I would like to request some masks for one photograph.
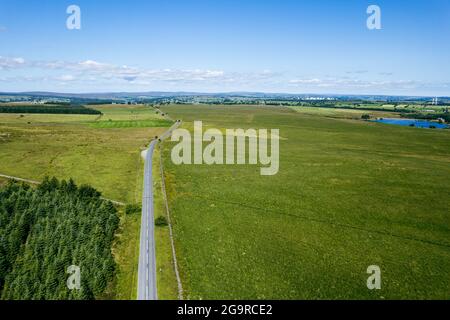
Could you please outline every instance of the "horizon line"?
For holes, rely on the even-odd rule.
[[[47,91],[41,91],[36,90],[32,91],[10,91],[6,92],[0,91],[0,95],[6,95],[11,94],[16,95],[21,94],[25,95],[40,94],[78,95],[89,95],[122,94],[149,94],[153,93],[166,94],[178,94],[195,95],[199,94],[204,95],[221,95],[244,94],[282,95],[299,96],[327,96],[331,97],[354,96],[369,96],[373,97],[377,96],[392,97],[424,98],[450,98],[450,96],[424,95],[412,95],[390,94],[367,94],[345,93],[338,94],[336,93],[301,93],[279,92],[249,91],[238,91],[218,92],[186,91],[182,90],[178,91],[166,91],[162,90],[148,91],[104,91],[82,92],[69,92]]]

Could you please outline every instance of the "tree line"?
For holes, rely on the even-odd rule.
[[[47,105],[44,104],[40,105],[0,105],[0,113],[21,113],[44,114],[90,114],[97,115],[102,114],[100,111],[85,107],[81,105]]]
[[[413,113],[406,116],[405,117],[413,118],[417,119],[432,120],[443,119],[445,122],[450,123],[450,113]]]

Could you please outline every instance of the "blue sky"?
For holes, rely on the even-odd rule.
[[[450,0],[368,1],[362,0],[277,0],[208,0],[122,1],[0,0],[0,91],[20,91],[39,90],[67,92],[132,91],[197,91],[208,92],[253,91],[303,93],[390,94],[405,95],[450,95]],[[373,3],[381,8],[382,30],[370,30],[366,27],[367,7]],[[73,3],[81,8],[81,30],[66,29],[67,7]]]

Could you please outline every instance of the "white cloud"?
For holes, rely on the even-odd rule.
[[[54,79],[60,81],[64,82],[67,82],[76,80],[76,78],[72,75],[61,75],[63,76],[59,76]]]
[[[294,79],[289,81],[288,84],[291,87],[301,89],[305,91],[314,91],[317,89],[326,88],[330,92],[386,92],[390,91],[397,92],[401,92],[408,91],[413,92],[419,90],[430,89],[430,88],[434,89],[438,88],[443,89],[449,85],[446,83],[435,83],[411,80],[388,80],[390,81],[353,79],[347,77],[337,78],[333,78],[318,79]]]
[[[322,80],[314,78],[316,79],[298,79],[290,80],[289,83],[294,84],[320,84]]]
[[[80,66],[84,66],[89,67],[99,68],[103,66],[106,66],[106,64],[104,64],[91,60],[88,60],[78,63]]]
[[[9,81],[13,84],[24,82],[34,82],[40,88],[44,83],[50,87],[54,84],[70,84],[75,88],[112,88],[122,88],[126,90],[132,88],[149,89],[162,88],[176,89],[180,90],[185,89],[223,91],[223,90],[236,91],[298,92],[309,93],[347,93],[360,92],[367,93],[398,92],[404,93],[409,92],[413,94],[421,90],[436,89],[447,92],[450,84],[408,80],[395,80],[389,77],[393,73],[383,72],[378,73],[380,79],[374,80],[360,79],[364,76],[365,70],[346,72],[339,77],[327,76],[323,78],[311,76],[307,78],[301,77],[289,79],[286,74],[267,70],[256,72],[231,72],[222,70],[206,69],[175,69],[167,68],[155,69],[139,68],[134,66],[109,64],[89,59],[75,62],[58,60],[50,61],[29,61],[19,57],[6,57],[0,56],[0,70],[4,70],[11,75],[2,74],[1,82]]]
[[[0,57],[0,67],[11,70],[29,68],[41,69],[50,72],[65,71],[71,74],[70,79],[65,73],[53,79],[60,81],[84,81],[88,80],[101,82],[122,81],[129,83],[139,82],[140,83],[163,82],[170,83],[200,83],[204,82],[213,83],[227,83],[246,84],[262,82],[267,82],[281,75],[267,70],[252,73],[226,72],[222,70],[198,69],[148,69],[103,63],[93,60],[87,60],[79,62],[70,62],[58,60],[54,61],[32,61],[26,62],[21,58],[4,58]]]
[[[350,74],[363,74],[368,73],[368,70],[355,70],[353,71],[348,71],[345,73]]]
[[[15,58],[4,57],[0,56],[0,70],[3,69],[8,69],[6,70],[20,68],[26,66],[26,62],[23,58],[19,57]]]
[[[350,86],[366,86],[370,85],[370,82],[363,81],[355,79],[351,79],[347,77],[342,78],[330,78],[320,79],[316,78],[310,79],[294,79],[289,81],[289,85],[300,87],[300,86],[313,87],[327,87]]]

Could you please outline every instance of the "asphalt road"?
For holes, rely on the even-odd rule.
[[[140,252],[138,272],[138,285],[137,300],[157,300],[156,273],[155,239],[154,236],[154,210],[153,191],[152,168],[152,162],[153,152],[158,140],[153,140],[150,144],[145,160],[144,179],[143,197],[142,204],[141,232],[140,239]],[[177,121],[169,130],[162,135],[160,139],[161,141],[167,138],[182,122]]]
[[[157,140],[153,140],[150,144],[145,161],[143,198],[142,205],[141,231],[140,242],[140,252],[138,274],[138,300],[157,300],[156,277],[156,263],[154,237],[154,219],[153,196],[152,167],[152,158],[154,149],[157,143]]]

